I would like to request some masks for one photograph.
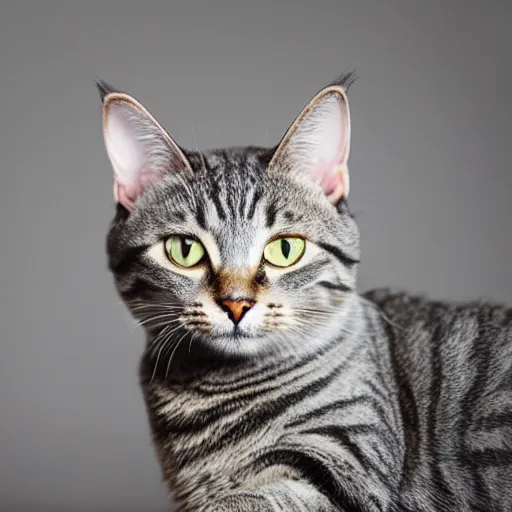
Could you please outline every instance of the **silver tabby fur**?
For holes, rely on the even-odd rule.
[[[144,193],[131,214],[119,205],[108,236],[109,262],[119,291],[136,319],[145,324],[148,343],[139,369],[156,451],[172,497],[180,512],[319,511],[512,511],[512,309],[488,304],[447,304],[383,290],[361,295],[355,289],[360,235],[345,200],[333,207],[317,189],[265,171],[274,149],[248,147],[201,152],[184,151],[196,175],[189,177],[171,171],[165,179]],[[311,264],[271,281],[262,270],[255,277],[255,286],[265,286],[276,298],[266,303],[266,334],[260,337],[258,350],[244,352],[242,339],[235,351],[208,339],[209,320],[197,295],[221,276],[211,275],[202,283],[163,269],[146,256],[146,249],[171,232],[193,232],[198,225],[215,239],[224,266],[245,261],[247,248],[263,227],[303,234],[318,244],[323,253]],[[293,320],[294,329],[283,327]]]

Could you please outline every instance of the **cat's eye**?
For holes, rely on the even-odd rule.
[[[189,268],[193,267],[202,262],[205,256],[205,250],[203,245],[198,241],[192,238],[185,236],[174,235],[166,239],[165,244],[165,249],[167,256],[171,262],[180,267]]]
[[[266,261],[272,265],[279,267],[288,267],[298,262],[302,257],[305,251],[306,246],[306,242],[303,238],[297,237],[281,237],[269,242],[264,249],[264,257]]]

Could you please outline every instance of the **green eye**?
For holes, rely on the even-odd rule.
[[[282,237],[284,238],[279,238],[267,244],[264,250],[264,257],[266,261],[275,266],[280,267],[288,267],[298,262],[305,252],[306,242],[303,238],[297,237]]]
[[[165,247],[166,253],[171,262],[181,267],[188,268],[194,267],[203,260],[205,253],[203,245],[198,241],[192,238],[184,236],[170,236],[165,242]]]

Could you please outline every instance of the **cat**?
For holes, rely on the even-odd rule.
[[[454,304],[385,289],[359,294],[356,283],[360,256],[358,227],[348,207],[349,182],[350,116],[347,92],[355,78],[350,72],[312,96],[275,148],[241,147],[195,152],[180,147],[137,99],[99,81],[103,109],[103,131],[107,153],[113,169],[116,212],[107,237],[108,262],[118,291],[135,319],[146,328],[147,340],[140,366],[140,377],[155,449],[172,499],[180,512],[319,511],[512,511],[512,308],[486,303]]]

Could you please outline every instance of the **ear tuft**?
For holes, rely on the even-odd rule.
[[[115,89],[110,85],[106,82],[102,80],[96,80],[95,83],[100,95],[102,102],[104,101],[107,95],[113,93],[118,92],[122,92]]]
[[[345,93],[349,93],[348,92],[352,85],[356,82],[358,78],[354,70],[341,74],[341,75],[329,85],[332,86],[337,86],[343,89]]]

